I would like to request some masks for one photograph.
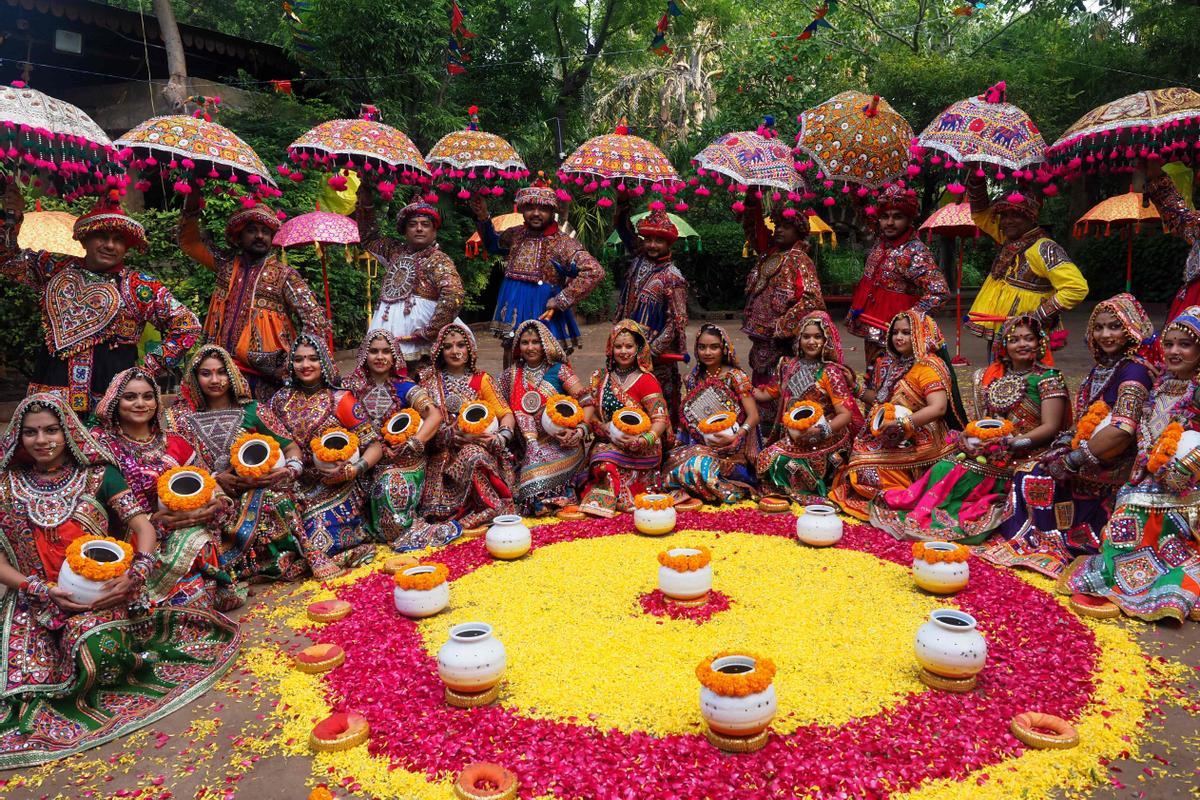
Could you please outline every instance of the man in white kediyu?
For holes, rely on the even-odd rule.
[[[359,225],[362,247],[383,264],[384,272],[380,287],[380,298],[367,330],[381,328],[393,333],[410,374],[414,374],[420,360],[428,357],[432,341],[443,326],[456,320],[465,298],[462,282],[452,259],[440,249],[436,241],[441,219],[437,207],[418,201],[405,206],[397,215],[397,229],[405,236],[403,241],[381,235],[378,229],[372,195],[365,182],[359,192],[355,218]]]

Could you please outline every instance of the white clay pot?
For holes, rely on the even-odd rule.
[[[446,609],[449,604],[449,581],[444,581],[428,590],[404,589],[397,586],[393,589],[394,604],[399,613],[410,618],[422,618],[432,616]],[[402,574],[415,575],[434,572],[435,567],[418,565],[401,570]]]
[[[75,573],[65,559],[61,566],[57,583],[60,588],[67,592],[75,603],[89,606],[103,594],[104,582],[87,579]],[[81,554],[86,558],[104,562],[119,561],[125,558],[125,552],[115,543],[102,541],[94,541],[83,544]]]
[[[918,587],[926,591],[937,594],[953,594],[966,587],[969,579],[969,565],[966,561],[958,562],[942,562],[930,563],[921,558],[914,558],[912,568],[913,578]],[[928,550],[934,550],[944,552],[952,552],[958,549],[958,545],[945,542],[925,542],[924,547]]]
[[[493,558],[508,560],[520,558],[530,551],[532,542],[531,532],[519,515],[500,515],[494,519],[485,536],[485,546]]]
[[[197,471],[189,469],[183,469],[173,474],[168,483],[169,487],[173,493],[181,498],[186,498],[203,493],[205,484],[205,476]],[[165,504],[159,499],[157,505],[159,512],[168,510]]]
[[[499,422],[496,416],[491,411],[486,404],[480,401],[472,401],[464,406],[460,412],[460,418],[472,423],[476,423],[481,421],[491,414],[492,418],[482,433],[476,435],[481,438],[493,434],[498,430]]]
[[[712,590],[713,576],[711,563],[697,570],[689,571],[678,571],[660,564],[658,575],[659,588],[665,596],[677,600],[695,600],[704,596]],[[698,555],[701,551],[690,548],[676,548],[668,551],[672,556]]]
[[[791,439],[798,440],[815,426],[819,425],[824,418],[823,414],[809,406],[802,406],[798,408],[790,409],[787,413],[787,417],[793,421],[798,422],[812,418],[812,424],[804,430],[795,430],[784,425],[784,428]]]
[[[986,418],[975,421],[975,426],[982,430],[997,430],[1003,428],[1006,421],[1001,419]],[[976,437],[965,437],[968,443],[973,447],[979,447],[984,441]]]
[[[548,434],[554,437],[565,430],[573,430],[576,426],[568,428],[554,423],[548,413],[550,409],[548,404],[546,408],[542,411],[541,420],[542,429]],[[570,417],[575,411],[575,407],[561,400],[557,402],[559,406],[558,413],[564,417]]]
[[[797,538],[802,542],[811,546],[824,547],[835,545],[840,541],[843,535],[843,523],[832,506],[822,505],[810,505],[804,507],[803,512],[796,519],[796,530]]]
[[[885,410],[881,405],[872,415],[870,426],[871,433],[876,433],[881,430],[887,422],[884,418]],[[911,417],[913,412],[906,407],[895,405],[894,410],[895,420],[898,421]]]
[[[481,622],[468,622],[450,628],[450,638],[438,651],[438,673],[445,685],[456,692],[477,693],[489,690],[498,683],[506,667],[506,652],[502,643],[494,637],[492,626]]]
[[[668,534],[676,528],[677,514],[673,505],[666,508],[643,508],[637,505],[635,500],[635,506],[633,514],[635,528],[638,532],[646,535],[657,536]],[[650,501],[660,501],[667,496],[659,494],[646,494],[645,498]]]
[[[736,420],[736,415],[729,412],[720,412],[706,417],[705,422],[713,421],[717,418],[722,417],[734,417],[735,420],[731,426],[722,430],[712,433],[704,433],[703,436],[705,443],[712,447],[723,447],[732,443],[740,431],[741,425]]]
[[[238,448],[237,453],[238,460],[243,464],[251,468],[259,467],[270,458],[270,446],[265,442],[255,438],[245,442]],[[281,468],[285,465],[286,459],[281,447],[279,454],[271,468],[273,470]]]
[[[630,437],[615,426],[615,421],[610,421],[607,426],[611,441],[621,441]],[[616,416],[627,415],[627,424],[632,425],[637,425],[642,421],[642,417],[633,413],[619,410]]]
[[[328,431],[320,436],[320,441],[324,447],[335,450],[340,450],[348,444],[346,434],[340,431]],[[340,468],[341,462],[324,462],[314,455],[314,466],[321,472],[330,473]],[[353,453],[344,461],[352,462],[360,457],[360,451],[356,448]]]
[[[757,735],[769,726],[777,711],[777,700],[773,683],[763,691],[740,697],[729,697],[718,694],[703,686],[700,690],[701,715],[712,731],[725,736],[748,737]],[[754,657],[740,655],[733,655],[715,659],[712,664],[712,669],[717,672],[729,672],[733,674],[744,674],[753,671],[756,665]]]
[[[1174,458],[1180,460],[1186,457],[1198,448],[1200,448],[1200,432],[1192,430],[1185,430],[1180,437],[1175,452]]]
[[[987,651],[986,641],[976,628],[976,619],[969,614],[955,609],[938,609],[930,613],[930,620],[921,625],[915,636],[915,656],[921,666],[931,673],[944,677],[957,679],[972,677],[981,671],[986,661]]]

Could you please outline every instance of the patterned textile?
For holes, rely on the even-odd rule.
[[[118,148],[128,147],[134,149],[136,155],[147,153],[155,155],[162,161],[175,157],[219,165],[236,170],[245,176],[256,175],[269,185],[274,186],[274,179],[254,150],[229,129],[219,124],[184,114],[153,117],[140,123],[113,143]]]
[[[718,136],[692,160],[698,168],[722,174],[741,184],[762,187],[771,187],[787,192],[798,192],[803,186],[803,181],[796,169],[790,148],[777,139],[765,137],[754,131],[739,131]]]
[[[134,219],[117,204],[106,199],[101,199],[95,205],[92,210],[78,217],[74,223],[72,233],[75,240],[82,243],[92,234],[111,231],[123,234],[127,247],[145,251],[147,244],[144,227]]]
[[[983,97],[971,97],[952,104],[934,119],[921,134],[917,142],[919,146],[938,150],[951,156],[958,162],[984,162],[1012,169],[1024,169],[1044,160],[1046,145],[1038,129],[1026,113],[1016,106],[1006,102],[987,102]]]
[[[280,229],[281,222],[274,212],[264,204],[256,204],[249,208],[244,208],[231,215],[227,221],[224,235],[227,243],[231,245],[235,244],[241,232],[248,224],[255,223],[267,228],[273,233]]]
[[[673,244],[678,238],[680,232],[662,208],[653,210],[639,221],[637,225],[637,233],[644,237],[651,236],[663,239]]]
[[[364,512],[369,487],[364,476],[338,484],[324,484],[315,465],[310,441],[332,427],[342,427],[358,436],[360,455],[378,438],[363,407],[353,393],[342,388],[339,373],[322,340],[303,332],[292,345],[292,355],[301,345],[315,348],[321,363],[322,378],[316,386],[304,386],[290,369],[285,387],[276,393],[270,403],[270,411],[282,421],[291,439],[300,447],[304,466],[297,492],[303,527],[302,545],[314,577],[325,578],[370,559],[373,553],[373,547],[365,542]]]
[[[442,222],[441,216],[436,206],[422,201],[406,204],[398,213],[396,221],[398,230],[403,232],[410,218],[416,216],[425,216],[431,220],[435,228],[440,229]]]
[[[860,336],[880,348],[884,347],[887,328],[895,314],[910,308],[927,315],[937,312],[949,299],[949,288],[942,272],[935,262],[929,249],[910,229],[894,240],[889,240],[881,235],[867,257],[863,275],[853,293],[846,321],[847,330],[853,335]]]
[[[821,171],[831,180],[841,180],[875,189],[905,173],[909,160],[909,145],[913,138],[913,128],[884,99],[848,90],[839,94],[811,109],[802,112],[800,133],[797,138],[797,147],[812,157]]]
[[[198,214],[185,214],[181,217],[178,235],[179,246],[189,258],[216,273],[216,281],[204,325],[205,339],[222,347],[232,355],[240,370],[256,378],[265,379],[273,388],[288,372],[287,356],[297,333],[297,326],[327,340],[330,334],[330,322],[313,292],[295,269],[271,255],[256,263],[249,263],[243,253],[218,249],[206,232],[201,231]]]
[[[429,169],[422,155],[406,134],[392,127],[377,121],[356,118],[329,120],[313,128],[289,145],[289,155],[294,157],[300,153],[336,156],[358,160],[369,160],[374,163],[401,168],[403,172],[419,171],[428,175]]]
[[[1180,87],[1140,91],[1101,105],[1086,113],[1070,126],[1048,150],[1047,156],[1061,163],[1073,153],[1086,152],[1097,146],[1106,150],[1120,143],[1130,142],[1132,137],[1144,137],[1148,128],[1155,128],[1155,140],[1160,141],[1180,135],[1179,130],[1187,131],[1200,115],[1200,95],[1194,89]],[[1181,137],[1185,142],[1188,136],[1184,132]],[[1105,134],[1100,137],[1093,138],[1095,134]]]
[[[499,170],[527,170],[526,165],[511,144],[498,135],[483,131],[470,129],[451,132],[443,137],[426,153],[426,160],[431,166],[440,164],[461,170],[490,167]]]
[[[516,194],[514,200],[515,207],[519,210],[531,206],[539,206],[556,209],[558,205],[558,198],[556,192],[548,186],[531,186],[520,189]]]
[[[23,591],[10,591],[0,597],[0,628],[8,651],[0,662],[0,769],[24,768],[86,750],[150,724],[202,695],[234,661],[241,640],[236,625],[218,613],[189,607],[160,607],[141,617],[131,617],[125,608],[69,615]],[[54,581],[65,545],[78,535],[121,535],[108,527],[112,518],[123,524],[143,509],[126,486],[106,448],[92,439],[65,403],[53,394],[28,397],[19,405],[0,446],[0,552],[19,573]],[[62,422],[73,461],[66,480],[68,491],[47,486],[45,497],[61,501],[54,525],[47,527],[46,507],[31,505],[32,496],[18,488],[27,458],[19,444],[19,430],[27,412],[48,409]],[[43,556],[57,545],[59,563],[48,563]]]
[[[638,183],[676,185],[681,183],[679,176],[672,164],[659,148],[645,139],[625,133],[618,132],[594,137],[588,140],[566,159],[560,167],[560,173],[597,179],[624,180]]]
[[[44,346],[40,344],[30,386],[60,393],[77,413],[86,413],[116,373],[133,365],[136,359],[136,347],[147,323],[162,332],[161,353],[145,355],[145,366],[156,373],[175,366],[200,335],[199,320],[160,282],[143,273],[120,266],[103,274],[89,270],[82,258],[41,251],[22,250],[16,245],[20,224],[0,228],[0,275],[27,286],[38,293],[45,336]]]

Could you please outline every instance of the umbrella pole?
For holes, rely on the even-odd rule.
[[[1132,273],[1132,251],[1133,229],[1132,225],[1126,227],[1127,249],[1127,263],[1126,286],[1126,292],[1131,293]]]
[[[956,284],[955,314],[956,322],[956,353],[951,362],[954,366],[969,365],[969,361],[961,355],[961,338],[962,322],[961,297],[963,258],[963,250],[961,241],[956,237],[954,240],[957,253]]]
[[[327,318],[329,322],[328,345],[331,357],[333,353],[333,320],[331,306],[329,283],[327,269],[327,257],[326,248],[318,247],[321,257],[323,276],[325,301],[327,314]]]

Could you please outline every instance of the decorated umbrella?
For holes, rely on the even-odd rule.
[[[289,145],[288,153],[292,161],[302,166],[314,165],[327,170],[346,169],[357,171],[364,179],[374,175],[376,188],[389,200],[396,189],[394,178],[405,184],[428,183],[430,169],[420,152],[406,134],[379,121],[359,118],[329,120],[310,130]],[[293,172],[281,165],[280,172],[293,180],[303,180],[303,173],[298,170]],[[345,177],[337,176],[330,179],[330,184],[341,190]]]
[[[273,244],[282,248],[311,244],[315,246],[321,259],[327,315],[332,325],[332,313],[327,268],[327,255],[323,245],[334,244],[347,245],[359,243],[360,237],[357,222],[347,217],[319,210],[292,218],[282,225],[273,238]],[[333,345],[331,332],[329,346],[332,352]]]
[[[797,137],[797,149],[812,161],[799,167],[816,170],[815,180],[823,181],[826,189],[832,188],[834,182],[860,185],[860,197],[874,192],[905,174],[909,158],[908,149],[913,137],[913,130],[906,120],[878,95],[868,95],[853,90],[839,94],[800,115],[801,130]]]
[[[0,87],[0,177],[18,176],[22,171],[40,174],[49,182],[48,193],[61,193],[69,199],[110,188],[121,188],[124,183],[118,152],[102,129],[85,113],[76,107],[30,88],[19,81],[10,86]]]
[[[646,186],[669,197],[683,185],[676,170],[659,148],[642,138],[629,134],[627,127],[623,121],[613,134],[605,134],[588,140],[566,159],[559,169],[559,178],[565,182],[572,181],[589,194],[600,192],[605,195],[597,202],[602,206],[613,205],[608,190],[615,189],[617,193],[629,191],[637,195],[643,194]],[[686,204],[676,204],[676,210],[686,210]]]
[[[1139,159],[1155,156],[1168,160],[1193,161],[1192,150],[1200,141],[1200,93],[1188,88],[1175,87],[1137,92],[1092,109],[1069,127],[1047,151],[1047,158],[1056,169],[1066,173],[1081,171],[1126,171],[1134,169]]]
[[[690,239],[695,239],[696,252],[702,252],[702,241],[697,231],[680,216],[668,213],[668,217],[678,230],[679,238],[683,243],[685,251],[690,251]],[[612,254],[620,253],[621,245],[620,234],[615,230],[605,242],[605,248]],[[636,228],[636,223],[648,215],[650,211],[644,211],[632,216],[630,221]]]
[[[825,244],[825,235],[830,236],[830,244],[835,250],[838,245],[837,235],[833,228],[829,225],[815,213],[806,213],[809,224],[810,236],[817,236],[819,246]],[[770,215],[764,217],[763,221],[768,230],[772,232],[775,230],[775,223]],[[743,246],[742,257],[747,259],[752,255],[750,242],[746,241]]]
[[[772,188],[791,193],[800,192],[804,186],[789,148],[778,140],[768,125],[756,131],[739,131],[720,135],[692,159],[702,177],[711,172],[728,178],[743,187]]]
[[[524,218],[522,213],[514,212],[500,215],[492,218],[493,227],[497,234],[514,227],[523,224]],[[476,230],[468,239],[465,244],[465,254],[469,259],[479,256],[482,246],[482,239]]]
[[[1037,127],[1026,113],[1005,99],[1006,85],[1001,81],[981,96],[968,98],[954,103],[935,118],[918,137],[913,153],[916,163],[908,169],[910,174],[917,172],[927,150],[937,151],[929,160],[929,164],[952,173],[963,170],[967,163],[991,164],[997,166],[996,179],[1004,179],[1008,169],[1014,178],[1047,183],[1052,176],[1040,167],[1036,173],[1030,168],[1044,163],[1046,146]],[[947,188],[954,194],[962,194],[965,190],[961,183],[954,181]],[[1056,192],[1050,185],[1044,190],[1048,195]]]
[[[955,239],[955,248],[957,255],[955,312],[956,328],[956,351],[951,363],[958,365],[965,365],[970,363],[961,353],[962,307],[961,297],[963,265],[963,248],[957,239],[979,237],[980,231],[973,221],[969,203],[947,203],[933,213],[920,227],[920,231],[925,232],[927,240],[931,241],[934,236],[943,236]]]
[[[518,181],[528,177],[529,171],[522,159],[510,143],[500,136],[479,130],[478,107],[469,106],[470,121],[466,130],[451,132],[438,141],[426,155],[426,161],[433,170],[433,178],[443,178],[437,187],[444,192],[450,192],[459,184],[458,196],[462,199],[470,198],[469,186],[473,186],[482,194],[503,195],[502,181]]]
[[[39,203],[35,212],[25,213],[18,237],[18,246],[23,249],[56,253],[81,257],[85,255],[84,247],[73,237],[74,224],[77,218],[68,212],[60,211],[42,211]]]
[[[1132,254],[1133,234],[1140,232],[1144,222],[1161,223],[1160,215],[1152,204],[1146,204],[1141,193],[1131,191],[1124,194],[1103,200],[1085,213],[1075,224],[1073,234],[1077,239],[1089,234],[1107,236],[1111,234],[1113,226],[1124,228],[1127,246],[1126,292],[1131,291],[1132,277]]]
[[[115,145],[132,150],[131,167],[143,175],[136,187],[145,190],[151,185],[145,177],[156,173],[165,179],[173,180],[174,189],[181,194],[189,194],[194,186],[202,186],[209,180],[223,179],[235,185],[244,180],[255,194],[263,197],[280,195],[274,181],[256,152],[231,130],[211,120],[187,115],[171,115],[151,118],[139,124],[119,138]]]

